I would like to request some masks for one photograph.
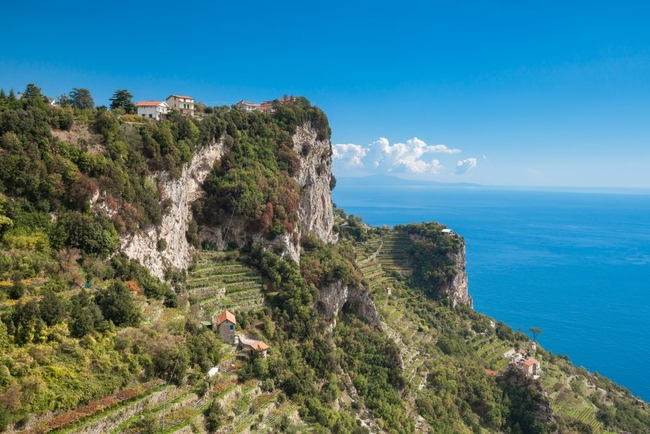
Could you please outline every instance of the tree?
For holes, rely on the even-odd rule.
[[[127,89],[115,90],[112,98],[110,98],[111,103],[110,105],[110,109],[113,110],[120,108],[122,108],[126,114],[132,114],[136,113],[135,105],[132,101],[133,96]]]
[[[215,399],[210,406],[205,409],[204,412],[205,427],[208,432],[213,432],[220,428],[222,423],[221,418],[223,414],[223,410],[219,402]]]
[[[205,113],[206,105],[202,102],[200,101],[195,104],[195,113]]]
[[[14,315],[13,313],[14,337],[15,335],[14,342],[20,345],[22,345],[33,342],[39,342],[43,336],[42,337],[42,332],[45,325],[40,316],[39,304],[35,300],[31,300],[26,303],[20,302],[16,307]]]
[[[69,95],[72,102],[72,106],[76,108],[83,109],[91,109],[95,107],[94,101],[89,90],[82,88],[73,88]]]
[[[533,341],[536,342],[536,339],[538,335],[543,333],[543,330],[535,327],[531,327],[529,330],[533,335]]]
[[[84,289],[81,292],[72,296],[70,300],[71,304],[70,313],[71,319],[69,324],[71,333],[73,337],[80,338],[99,329],[104,329],[105,323],[104,318],[97,304],[92,300],[90,295]]]
[[[45,106],[45,97],[41,94],[41,89],[32,83],[31,83],[26,86],[25,92],[23,94],[22,99],[26,104],[30,106],[41,107],[41,108]]]
[[[107,290],[99,291],[96,295],[95,300],[101,311],[105,319],[111,321],[117,326],[137,326],[141,319],[139,308],[135,303],[128,287],[120,281],[114,281]]]
[[[11,299],[17,300],[21,298],[24,294],[26,290],[25,284],[22,281],[23,277],[22,272],[16,270],[12,275],[12,284],[9,288],[8,294]]]
[[[52,290],[47,290],[45,291],[39,304],[41,319],[49,326],[55,325],[61,322],[64,318],[66,311],[66,307],[63,298],[57,295]]]
[[[69,107],[73,105],[73,101],[72,100],[68,95],[64,94],[63,94],[58,97],[58,105],[61,107]]]

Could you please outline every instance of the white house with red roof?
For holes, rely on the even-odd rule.
[[[234,314],[226,310],[221,312],[216,316],[215,323],[216,330],[219,335],[227,342],[234,344],[235,342],[235,335],[236,319]]]
[[[137,115],[143,117],[149,118],[157,120],[162,120],[169,111],[169,106],[166,102],[162,101],[142,101],[135,104],[137,111]]]
[[[194,108],[195,110],[194,102],[195,102],[193,97],[181,95],[176,95],[172,94],[166,99],[166,103],[169,105],[170,109],[178,111],[182,115],[192,117],[194,117]]]

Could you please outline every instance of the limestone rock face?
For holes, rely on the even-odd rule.
[[[353,311],[370,324],[375,326],[379,326],[380,322],[378,310],[372,299],[368,288],[350,287],[344,284],[340,281],[337,282],[320,289],[318,293],[318,298],[315,304],[315,308],[322,314],[329,319],[334,320],[342,308],[347,305]]]
[[[273,240],[268,240],[261,234],[254,234],[246,233],[244,223],[236,218],[229,222],[228,227],[205,227],[201,229],[200,235],[202,239],[210,240],[218,250],[225,250],[230,242],[242,248],[249,240],[255,245],[259,245],[268,249],[278,245],[285,254],[299,264],[300,258],[300,238],[310,232],[324,242],[331,243],[336,241],[337,237],[333,231],[334,220],[330,184],[332,178],[331,167],[331,146],[329,141],[317,141],[317,132],[308,124],[298,127],[293,137],[293,148],[299,158],[300,164],[300,169],[295,178],[300,188],[300,199],[298,211],[298,224],[293,233],[280,235]]]
[[[121,249],[129,258],[137,259],[156,276],[163,279],[165,268],[187,269],[191,261],[193,247],[187,242],[186,234],[191,217],[191,203],[203,193],[201,185],[212,169],[214,161],[220,158],[223,153],[223,142],[214,142],[196,153],[190,164],[183,169],[181,177],[177,180],[170,180],[166,173],[161,173],[163,197],[171,199],[171,206],[163,215],[161,225],[121,238]],[[159,252],[157,248],[159,240],[165,240],[166,248]]]
[[[227,249],[229,244],[233,243],[240,248],[244,247],[249,241],[254,245],[263,247],[265,249],[271,249],[276,246],[280,246],[282,251],[296,262],[300,261],[300,239],[298,231],[288,234],[282,234],[271,240],[269,240],[259,233],[251,234],[246,232],[245,227],[245,223],[239,219],[233,219],[227,226],[211,227],[202,227],[199,235],[202,240],[208,240],[213,243],[216,249],[222,251]]]
[[[442,290],[449,296],[453,307],[462,304],[473,307],[473,301],[468,292],[468,279],[466,269],[466,251],[464,241],[462,247],[458,253],[448,255],[452,261],[456,271],[456,274],[451,284]]]
[[[300,170],[296,177],[301,189],[301,193],[299,211],[300,235],[311,233],[323,241],[329,243],[335,242],[337,238],[333,231],[334,220],[330,184],[332,179],[331,164],[331,146],[329,141],[318,141],[316,131],[308,124],[298,128],[293,137],[294,149],[300,159]]]

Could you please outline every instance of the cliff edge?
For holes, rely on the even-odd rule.
[[[448,256],[456,272],[451,282],[441,288],[441,293],[446,295],[450,301],[453,308],[459,305],[468,305],[469,307],[473,307],[473,301],[468,290],[468,278],[466,268],[466,250],[464,240],[458,252],[448,254]]]

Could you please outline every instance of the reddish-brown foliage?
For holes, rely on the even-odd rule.
[[[135,280],[130,280],[125,282],[131,292],[136,292],[134,293],[140,294],[142,291],[138,284]]]
[[[40,424],[29,432],[32,434],[41,434],[73,424],[84,418],[88,417],[117,405],[120,403],[138,396],[145,390],[141,389],[126,389],[87,404],[74,410],[71,410],[48,420],[44,424]]]

